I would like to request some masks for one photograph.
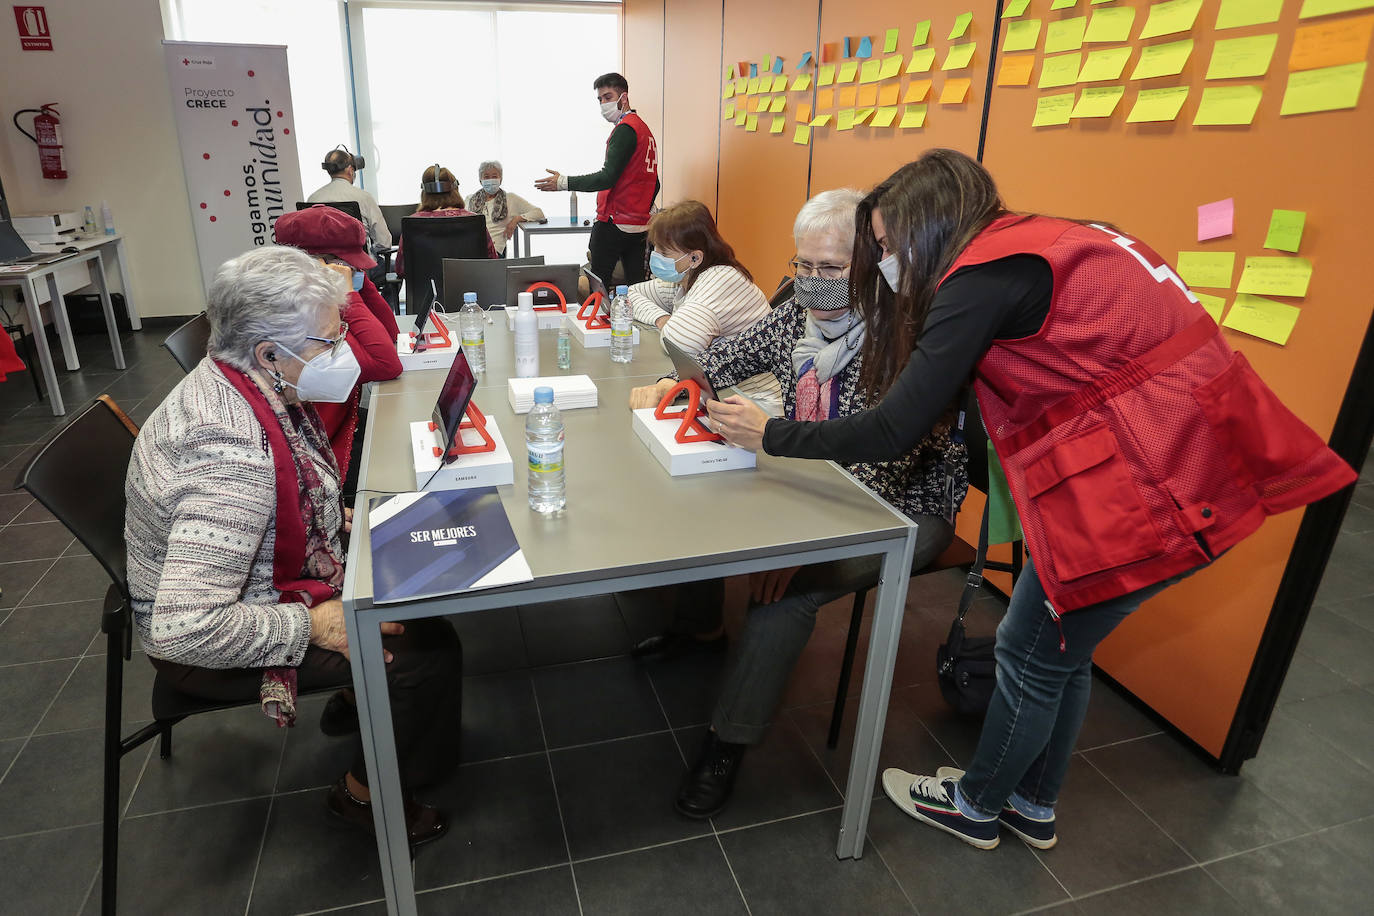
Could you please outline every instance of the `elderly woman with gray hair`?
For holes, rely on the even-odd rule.
[[[793,296],[739,335],[719,339],[697,358],[717,391],[760,373],[772,373],[781,384],[786,418],[817,420],[857,413],[869,406],[859,382],[865,325],[849,301],[849,275],[859,191],[839,189],[819,193],[802,206],[794,222]],[[674,804],[679,813],[695,818],[713,817],[727,805],[746,748],[762,741],[794,666],[814,628],[817,611],[824,604],[878,582],[878,558],[864,557],[757,573],[750,576],[751,601],[743,629],[727,663],[718,698],[696,762],[685,776]],[[952,439],[950,424],[945,420],[909,453],[894,461],[844,465],[854,477],[919,524],[912,570],[927,566],[953,541],[953,520],[967,489],[967,448]],[[640,656],[682,645],[721,626],[719,602],[705,601],[694,607],[682,605],[669,633],[651,637],[635,649]],[[674,382],[668,380],[640,391],[646,401],[661,397]]]
[[[207,313],[212,327],[208,355],[154,411],[137,438],[126,482],[128,577],[136,626],[147,654],[170,685],[190,696],[228,703],[259,699],[264,712],[280,726],[295,724],[297,693],[347,685],[352,681],[341,591],[349,516],[340,498],[340,471],[312,401],[340,401],[350,393],[359,373],[340,314],[349,282],[297,249],[274,245],[242,255],[222,264],[209,291]],[[408,788],[442,779],[457,763],[461,704],[461,644],[446,619],[383,625],[391,703],[404,780]],[[331,735],[353,734],[353,764],[328,792],[327,806],[335,815],[370,832],[372,823],[356,710],[341,692],[327,704],[320,728]],[[442,813],[408,798],[405,814],[412,844],[437,839],[448,827]]]
[[[469,211],[484,216],[492,243],[498,254],[504,254],[507,241],[514,233],[519,223],[545,220],[545,215],[543,211],[520,196],[501,187],[503,176],[503,168],[500,162],[495,160],[485,160],[479,166],[479,178],[482,188],[469,196],[467,202]]]

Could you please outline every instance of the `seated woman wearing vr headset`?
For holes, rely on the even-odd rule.
[[[448,217],[477,215],[466,209],[464,201],[458,189],[459,182],[450,170],[436,163],[423,171],[419,207],[412,216],[427,217]],[[397,277],[404,277],[404,237],[399,241],[395,262]],[[500,258],[489,237],[486,241],[487,258]]]

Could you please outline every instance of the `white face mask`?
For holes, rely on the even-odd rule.
[[[603,118],[615,125],[625,113],[619,110],[619,104],[623,95],[613,100],[601,103],[600,108]]]
[[[501,179],[496,178],[490,179],[481,179],[480,183],[483,190],[489,195],[494,195],[500,187]]]
[[[280,382],[296,389],[299,398],[303,401],[322,403],[342,403],[348,399],[360,376],[361,368],[350,346],[346,345],[340,347],[336,355],[333,350],[327,350],[307,362],[278,343],[278,348],[304,364],[300,377],[294,384],[281,377]]]
[[[878,262],[878,268],[890,289],[895,293],[898,291],[899,277],[899,266],[895,253],[891,253]]]

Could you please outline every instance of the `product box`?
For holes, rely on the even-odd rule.
[[[573,317],[572,311],[567,312],[557,311],[536,311],[538,330],[555,330],[561,326],[564,319]],[[514,332],[515,326],[515,315],[518,310],[517,306],[505,306],[508,331]]]
[[[676,441],[675,435],[681,424],[681,418],[657,419],[653,408],[633,410],[633,426],[636,434],[672,477],[756,467],[756,455],[753,451],[725,445],[721,442],[702,442],[680,443]]]
[[[488,452],[460,455],[450,463],[441,467],[441,459],[433,450],[441,445],[442,432],[432,428],[429,421],[412,422],[410,426],[416,490],[451,490],[512,484],[514,480],[513,460],[494,420],[488,417],[485,429],[495,443],[495,450]],[[474,429],[461,429],[459,433],[465,444],[476,445],[483,441]]]
[[[455,334],[452,339],[451,345],[442,346],[430,345],[424,350],[417,352],[413,349],[414,343],[408,333],[402,332],[397,339],[397,350],[404,371],[432,369],[449,369],[460,349],[460,342]]]
[[[606,348],[610,346],[611,333],[609,328],[592,330],[588,330],[583,322],[574,320],[571,325],[573,337],[585,348]],[[640,339],[639,330],[636,326],[632,332],[632,340],[635,345],[639,345]]]
[[[594,382],[586,374],[580,375],[545,377],[514,378],[508,379],[508,400],[515,414],[526,414],[533,407],[534,388],[546,386],[553,389],[555,406],[561,411],[585,407],[596,407],[598,403],[598,392]]]

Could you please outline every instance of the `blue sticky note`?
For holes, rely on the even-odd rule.
[[[857,57],[862,58],[871,58],[872,54],[872,43],[870,37],[865,36],[860,39],[858,48]]]
[[[843,57],[847,58],[851,57],[851,39],[845,36],[843,44]]]
[[[750,63],[750,77],[758,77],[758,63]]]
[[[803,54],[797,69],[803,69],[811,62],[812,56],[812,52],[808,51]]]
[[[772,73],[776,75],[783,73],[783,60],[781,56],[775,57],[772,69]]]

